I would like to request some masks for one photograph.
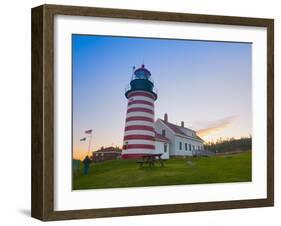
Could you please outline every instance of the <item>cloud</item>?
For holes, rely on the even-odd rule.
[[[238,117],[238,115],[233,115],[235,116],[230,116],[225,118],[210,122],[208,126],[206,128],[200,129],[197,132],[198,135],[203,137],[212,133],[220,131],[230,126],[230,125],[234,123]]]

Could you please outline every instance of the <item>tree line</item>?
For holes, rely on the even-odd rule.
[[[250,136],[248,137],[242,137],[238,139],[232,138],[221,139],[223,138],[218,139],[216,142],[208,142],[204,144],[204,149],[207,150],[218,153],[231,152],[240,151],[244,151],[251,150],[252,148],[252,137]]]

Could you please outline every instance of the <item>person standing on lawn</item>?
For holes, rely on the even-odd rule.
[[[88,155],[84,158],[83,163],[84,164],[83,173],[84,175],[88,175],[90,167],[91,160],[88,156]]]

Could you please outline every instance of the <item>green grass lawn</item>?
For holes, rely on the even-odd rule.
[[[161,167],[157,164],[153,167],[149,167],[146,165],[142,168],[135,162],[138,160],[115,160],[99,163],[91,164],[90,169],[90,173],[87,175],[83,175],[81,166],[77,175],[73,176],[73,189],[87,189],[106,188],[129,187],[157,186],[164,185],[198,184],[213,183],[236,182],[242,182],[251,181],[251,151],[247,151],[242,153],[224,156],[206,157],[179,159],[170,159],[165,162],[165,166]]]

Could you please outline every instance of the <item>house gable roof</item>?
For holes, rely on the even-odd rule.
[[[175,133],[182,135],[186,136],[184,135],[186,135],[183,131],[179,129],[177,125],[167,122],[161,119],[159,120],[161,121]]]
[[[104,152],[109,153],[121,153],[121,150],[117,149],[114,147],[105,147],[107,148],[103,148],[93,152],[94,153],[106,153]]]
[[[184,131],[180,129],[180,126],[173,124],[169,122],[167,122],[161,119],[158,119],[169,128],[176,134],[174,135],[178,135],[185,136],[185,137],[199,140],[203,142],[203,139],[196,135],[196,137],[189,136],[189,135],[184,132]],[[185,128],[191,131],[192,131],[196,132],[195,131],[188,128]]]

